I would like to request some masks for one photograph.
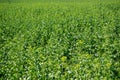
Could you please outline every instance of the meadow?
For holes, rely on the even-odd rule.
[[[119,80],[120,78],[120,0],[0,0],[0,80]]]

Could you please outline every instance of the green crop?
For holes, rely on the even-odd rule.
[[[45,0],[47,1],[41,0],[29,0],[31,1],[25,0],[1,0],[0,3],[0,80],[119,80],[120,78],[120,1],[118,0],[61,0]]]

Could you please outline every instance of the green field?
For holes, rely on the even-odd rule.
[[[120,22],[120,0],[0,0],[0,80],[120,80]]]

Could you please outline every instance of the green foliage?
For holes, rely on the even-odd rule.
[[[100,1],[94,0],[92,1],[86,0],[82,2],[77,0],[67,2],[67,1],[57,1],[59,2],[51,1],[51,3],[42,1],[39,3],[32,3],[34,4],[26,3],[10,3],[12,4],[4,3],[0,3],[0,79],[3,80],[18,80],[16,79],[25,80],[82,80],[118,80],[120,77],[120,19],[120,4],[118,0],[114,1],[110,0],[109,2],[101,0]],[[10,0],[13,1],[15,0]]]

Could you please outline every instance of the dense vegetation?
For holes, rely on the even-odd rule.
[[[27,0],[23,3],[22,1],[16,0],[1,0],[0,7],[0,80],[19,80],[17,79],[24,80],[116,80],[120,79],[120,21],[120,0],[98,0],[100,1],[94,0],[69,0],[71,1],[65,0],[53,0],[55,1],[50,0],[50,2],[46,1],[47,2],[37,0],[33,2],[27,3]]]

